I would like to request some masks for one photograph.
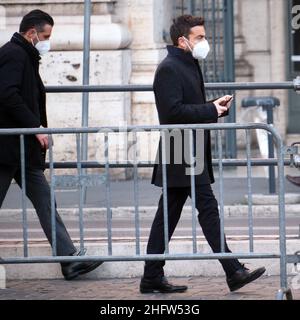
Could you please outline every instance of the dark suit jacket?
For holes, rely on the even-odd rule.
[[[159,120],[161,125],[214,123],[218,121],[218,114],[216,108],[212,102],[206,102],[204,83],[202,73],[198,61],[194,59],[190,53],[173,46],[167,46],[168,55],[159,65],[154,78],[154,91]],[[171,142],[170,154],[170,163],[166,165],[167,171],[167,187],[189,187],[191,184],[191,176],[186,174],[186,170],[190,165],[185,162],[178,164],[174,163],[173,146]],[[203,184],[213,183],[214,179],[212,167],[210,133],[207,129],[204,134],[204,154],[203,156],[205,164],[203,173],[195,176],[196,185]],[[154,168],[152,179],[152,183],[158,186],[162,187],[161,140],[160,142],[157,159],[159,159]],[[194,151],[196,147],[194,143]],[[183,153],[185,147],[183,145]]]
[[[39,53],[34,46],[28,42],[19,34],[15,33],[10,41],[0,48],[0,128],[37,128],[41,126],[47,127],[47,122],[45,102],[45,89],[39,74],[39,62],[40,58]],[[0,135],[0,164],[20,165],[20,140],[18,136],[6,136]],[[45,161],[45,154],[35,136],[25,136],[25,156],[26,166],[43,168]]]

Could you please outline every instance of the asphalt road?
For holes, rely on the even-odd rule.
[[[131,239],[135,238],[135,227],[134,220],[118,218],[112,220],[112,235],[113,239]],[[278,219],[274,218],[254,218],[254,236],[269,236],[279,234],[278,223]],[[106,219],[98,219],[100,220],[84,221],[84,237],[87,239],[96,238],[105,240],[107,237],[107,224]],[[227,218],[225,221],[225,232],[227,236],[246,236],[249,234],[248,219],[237,218]],[[0,239],[5,240],[22,239],[23,235],[22,226],[21,222],[13,221],[1,221],[0,226]],[[192,220],[185,217],[182,217],[174,234],[174,237],[181,237],[192,238]],[[299,236],[299,230],[300,218],[296,217],[288,217],[286,220],[286,232],[288,236]],[[28,226],[28,233],[29,239],[45,239],[43,232],[38,221],[29,221]],[[72,220],[66,220],[65,224],[73,240],[79,238],[79,225],[78,221]],[[140,235],[142,239],[148,237],[153,218],[147,219],[142,218],[140,222]],[[201,228],[197,224],[197,236],[203,236]]]
[[[224,189],[224,201],[225,205],[246,204],[245,197],[247,193],[247,178],[225,178],[223,183]],[[132,180],[127,181],[113,181],[110,183],[111,187],[111,207],[134,206],[134,185]],[[152,185],[149,180],[141,179],[138,183],[138,200],[140,206],[156,206],[158,202],[161,193],[161,189]],[[89,187],[87,190],[87,194],[85,207],[106,207],[106,188],[104,184],[98,187]],[[78,204],[79,198],[77,189],[56,189],[56,198],[59,207],[73,207]],[[16,209],[21,207],[21,193],[19,188],[16,184],[12,184],[2,206],[3,209],[7,208]],[[268,194],[268,180],[264,178],[252,178],[252,192],[258,194]],[[300,193],[300,188],[291,184],[287,180],[286,185],[286,193]],[[212,185],[216,198],[219,199],[219,187],[218,178],[215,183]],[[30,201],[27,207],[31,207]],[[191,202],[187,201],[187,205]]]
[[[247,181],[243,178],[226,178],[224,181],[224,201],[226,205],[239,204],[245,204],[245,195],[247,192]],[[112,207],[134,206],[133,185],[133,181],[116,181],[111,183],[111,199]],[[160,188],[155,187],[151,185],[149,180],[139,180],[139,206],[156,206],[161,192]],[[113,238],[135,238],[135,231],[134,218],[114,217],[112,223],[112,234]],[[84,226],[85,230],[84,235],[85,238],[96,238],[107,239],[107,222],[105,218],[101,218],[91,221],[85,216]],[[278,219],[270,217],[255,218],[254,219],[254,236],[268,236],[278,234]],[[248,222],[246,218],[232,218],[225,218],[225,231],[227,236],[247,236],[249,233]],[[22,225],[20,221],[14,221],[10,220],[6,221],[2,217],[0,224],[0,239],[22,239]],[[87,201],[84,207],[106,207],[105,186],[103,185],[98,187],[88,188],[87,195]],[[70,189],[68,190],[57,190],[56,195],[58,206],[62,208],[70,208],[78,206],[78,191]],[[14,183],[10,189],[4,202],[2,208],[4,209],[16,209],[20,208],[21,200],[21,193],[19,188]],[[191,237],[192,233],[192,219],[185,215],[181,219],[174,235],[180,237]],[[287,235],[292,236],[299,236],[300,212],[298,216],[286,217]],[[28,232],[30,239],[42,239],[44,236],[38,221],[29,221]],[[252,183],[254,193],[267,193],[268,189],[268,184],[267,179],[261,178],[254,178]],[[148,218],[144,218],[140,220],[140,230],[142,238],[148,237],[149,232],[153,218],[153,215]],[[71,236],[75,239],[79,237],[79,225],[75,218],[65,222]],[[287,182],[286,187],[286,192],[293,193],[298,193],[300,189]],[[213,186],[215,194],[218,200],[219,192],[218,180]],[[197,225],[197,235],[202,236],[201,228]],[[190,199],[186,204],[190,205]],[[28,207],[32,206],[28,201]]]

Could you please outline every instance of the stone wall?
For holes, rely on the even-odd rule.
[[[70,85],[74,86],[82,84],[83,64],[83,15],[84,11],[83,0],[64,0],[36,1],[6,0],[1,2],[1,7],[6,19],[5,24],[0,31],[0,45],[4,44],[18,28],[22,16],[31,10],[37,8],[44,10],[54,17],[55,23],[51,40],[51,52],[44,56],[41,63],[40,72],[45,85]],[[132,40],[132,35],[127,25],[122,25],[115,15],[114,8],[114,1],[108,0],[93,0],[91,24],[90,85],[125,85],[130,83],[132,70],[131,59],[131,50],[128,48]],[[89,126],[113,126],[131,122],[131,95],[127,93],[92,93],[89,97]],[[47,94],[47,110],[49,122],[49,127],[62,128],[81,126],[82,110],[82,94],[64,93],[60,94]],[[68,161],[76,159],[76,152],[75,137],[68,135],[59,135],[54,138],[55,161]],[[89,160],[104,160],[103,136],[97,135],[92,135],[89,139]],[[114,159],[117,145],[113,137],[111,141],[110,156]],[[126,155],[128,150],[119,150]],[[124,147],[124,143],[120,143],[120,148]]]

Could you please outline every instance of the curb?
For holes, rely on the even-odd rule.
[[[252,211],[253,217],[278,217],[279,213],[278,205],[252,205]],[[249,205],[229,205],[224,207],[224,217],[228,218],[233,217],[242,217],[247,218],[249,211]],[[132,218],[135,214],[135,207],[115,207],[111,208],[112,216],[116,218]],[[102,207],[98,208],[83,208],[83,214],[91,220],[107,217],[107,209]],[[22,209],[1,209],[0,220],[18,220],[22,219]],[[60,216],[64,219],[79,218],[79,208],[58,208]],[[146,218],[153,217],[157,209],[157,206],[139,206],[139,214],[140,218]],[[285,212],[286,216],[295,217],[300,217],[300,204],[287,204],[285,207]],[[37,219],[36,213],[34,209],[27,209],[27,217],[29,220],[33,220]],[[182,212],[183,216],[191,215],[192,211],[192,206],[185,206]]]
[[[224,273],[219,262],[215,260],[173,260],[166,262],[165,272],[169,276],[181,277],[182,276],[223,276]],[[59,263],[45,263],[43,264],[16,264],[5,265],[7,279],[62,279]],[[144,261],[119,261],[117,262],[106,262],[100,267],[82,278],[90,279],[113,278],[125,278],[140,277],[143,273]],[[280,275],[280,259],[244,259],[240,262],[246,262],[247,266],[251,269],[264,265],[267,270],[266,275]],[[274,237],[256,237],[254,243],[254,253],[271,253],[278,254],[279,250],[279,240]],[[136,246],[134,240],[124,239],[114,239],[112,250],[114,256],[124,256],[135,255]],[[23,246],[21,241],[4,241],[0,242],[1,257],[12,257],[23,256]],[[90,239],[85,242],[88,255],[107,256],[107,243],[102,239]],[[170,242],[170,253],[180,254],[193,252],[192,243],[191,239],[181,238],[176,238]],[[45,240],[29,242],[29,256],[51,256],[51,248]],[[242,237],[228,238],[228,244],[233,253],[249,253],[249,241]],[[203,253],[212,252],[203,237],[199,237],[197,243],[197,251]],[[291,237],[287,241],[287,250],[292,253],[299,250],[299,240]],[[143,238],[141,244],[141,253],[143,254],[146,249],[146,242]],[[288,274],[293,274],[293,265],[288,265]]]

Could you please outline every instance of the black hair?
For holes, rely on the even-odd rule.
[[[197,17],[190,15],[183,15],[173,19],[173,23],[170,29],[170,36],[172,40],[174,46],[178,46],[178,38],[182,37],[183,36],[187,38],[189,36],[191,28],[195,27],[196,26],[203,26],[205,22],[203,17]]]
[[[42,32],[44,30],[44,26],[47,24],[53,26],[54,26],[54,21],[52,17],[48,14],[47,13],[37,9],[30,12],[24,16],[22,20],[20,25],[19,30],[20,33],[24,33],[26,32],[33,27],[37,29],[38,32]]]

